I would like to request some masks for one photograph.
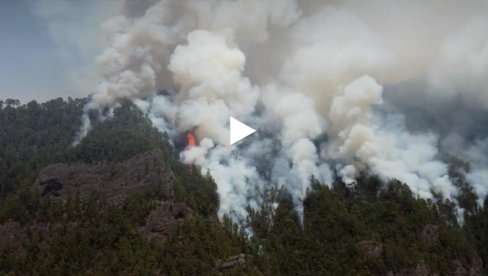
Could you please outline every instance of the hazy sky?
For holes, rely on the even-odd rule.
[[[96,0],[78,1],[48,0],[0,0],[0,99],[11,98],[19,99],[23,102],[27,102],[33,99],[42,101],[61,96],[65,97],[69,96],[78,97],[90,94],[95,84],[95,58],[100,49],[98,40],[100,23],[113,15],[115,5],[113,0],[98,1],[96,9],[94,4]]]
[[[33,14],[28,4],[22,1],[18,1],[0,0],[0,98],[18,98],[24,101],[38,97],[35,95],[52,96],[61,95],[64,87],[61,89],[59,82],[62,71],[60,68],[60,61],[56,54],[56,50],[54,45],[46,35],[45,30],[39,18]]]

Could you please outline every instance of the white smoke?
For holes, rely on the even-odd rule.
[[[465,172],[468,183],[472,184],[472,187],[475,193],[478,197],[478,202],[480,206],[483,206],[484,199],[488,194],[488,172],[487,168],[488,166],[488,138],[478,139],[472,142],[468,145],[462,137],[455,134],[451,134],[442,141],[442,146],[445,151],[462,160],[469,162],[469,170]]]
[[[454,101],[453,95],[462,95],[478,106],[487,107],[488,40],[485,34],[487,9],[484,1],[475,1],[465,6],[455,1],[410,1],[386,1],[326,3],[314,1],[211,0],[207,1],[185,0],[180,1],[161,0],[126,3],[125,12],[105,22],[102,27],[107,46],[97,59],[101,79],[85,110],[111,108],[124,99],[131,99],[147,114],[157,128],[176,139],[188,131],[193,130],[201,143],[180,153],[181,160],[211,174],[217,184],[221,202],[219,215],[230,213],[235,220],[247,217],[246,206],[256,208],[260,205],[264,191],[271,185],[278,185],[289,192],[299,213],[312,177],[327,185],[331,185],[335,174],[347,183],[353,183],[358,174],[368,172],[383,180],[398,179],[406,183],[416,195],[427,199],[437,194],[455,201],[459,191],[448,177],[447,164],[439,159],[442,153],[462,152],[456,155],[479,165],[466,175],[476,192],[483,197],[487,195],[488,161],[474,153],[484,144],[482,136],[479,143],[467,147],[461,132],[458,144],[441,153],[438,146],[442,135],[432,130],[413,131],[405,122],[408,115],[388,103],[383,94],[407,93],[406,98],[417,94],[396,90],[386,91],[395,85],[420,82],[425,84],[420,91],[435,100]],[[248,141],[228,146],[228,116],[233,116],[259,129]],[[78,141],[90,130],[90,118],[85,114]],[[157,94],[161,89],[167,89],[167,94]],[[405,15],[404,10],[410,11],[411,17]]]
[[[440,50],[440,56],[431,70],[430,75],[430,80],[435,92],[442,91],[441,93],[435,93],[436,96],[443,98],[452,98],[457,95],[461,95],[472,105],[488,109],[488,35],[485,34],[488,27],[488,19],[485,17],[475,17],[463,26],[461,30],[450,36]]]

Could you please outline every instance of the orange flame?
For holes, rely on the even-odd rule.
[[[190,131],[187,134],[187,147],[194,147],[196,145],[195,138],[194,134]]]
[[[189,131],[187,134],[187,145],[186,149],[188,149],[196,146],[196,140],[194,135],[192,131]],[[193,172],[193,165],[191,164],[189,164],[188,170],[189,168],[189,173],[192,174]]]

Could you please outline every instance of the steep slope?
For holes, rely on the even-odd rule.
[[[137,155],[121,162],[103,162],[96,164],[77,163],[73,164],[69,164],[61,163],[49,165],[41,170],[37,179],[32,187],[37,190],[42,195],[46,195],[50,194],[65,200],[69,196],[79,196],[84,199],[91,195],[98,195],[103,197],[105,201],[111,202],[123,200],[135,192],[153,185],[160,185],[166,197],[170,198],[173,197],[173,173],[165,163],[160,149],[156,149]]]
[[[225,217],[219,222],[216,216],[219,205],[219,195],[212,179],[179,162],[177,154],[166,139],[132,103],[126,102],[113,111],[113,116],[94,125],[93,129],[77,147],[69,147],[76,130],[68,126],[77,125],[78,101],[55,100],[47,103],[3,108],[0,112],[0,121],[5,125],[1,138],[11,135],[17,139],[0,139],[0,178],[5,188],[0,200],[0,273],[49,275],[74,274],[142,274],[185,275],[219,274],[230,275],[413,275],[479,275],[486,270],[486,209],[471,207],[465,215],[465,224],[459,226],[452,201],[426,201],[415,197],[406,185],[395,181],[386,185],[367,175],[348,187],[338,179],[330,188],[315,181],[304,202],[304,217],[298,217],[287,191],[271,187],[260,210],[249,210],[250,216],[240,228]],[[467,190],[464,198],[473,198]]]
[[[195,173],[190,174],[187,166],[180,163],[162,134],[157,131],[135,106],[128,102],[114,111],[114,116],[96,125],[90,134],[75,148],[69,147],[70,135],[66,135],[59,145],[63,158],[54,158],[49,162],[38,162],[33,167],[24,167],[30,173],[15,175],[23,181],[14,181],[15,187],[0,202],[0,271],[4,273],[49,275],[82,273],[87,274],[166,274],[177,271],[186,274],[217,273],[215,262],[246,250],[239,234],[218,223],[216,216],[218,201],[215,185],[212,180]],[[26,148],[36,146],[41,150],[48,146],[42,143],[25,141],[15,144],[7,141],[6,147],[12,147],[20,154]],[[25,113],[31,116],[30,108],[38,105],[30,103],[29,107],[23,106],[10,108],[0,115],[13,114],[12,118],[19,118],[18,114]],[[247,274],[256,273],[256,269],[249,266],[234,269]],[[56,110],[46,109],[42,116],[56,116]],[[57,100],[57,107],[60,112],[67,103]],[[2,156],[2,161],[10,164],[9,156]],[[30,127],[21,125],[17,130]],[[53,142],[49,148],[59,146]],[[200,248],[200,244],[206,244],[205,248]],[[10,132],[16,132],[12,126]]]

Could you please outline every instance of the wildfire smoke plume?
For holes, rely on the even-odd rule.
[[[433,199],[437,194],[456,203],[460,188],[449,178],[447,157],[453,156],[473,165],[462,173],[481,202],[488,193],[488,127],[488,57],[487,52],[488,6],[486,1],[431,0],[427,1],[374,0],[370,1],[231,0],[150,0],[146,1],[127,1],[123,12],[102,25],[108,45],[97,59],[101,80],[85,109],[78,141],[89,131],[91,124],[88,114],[89,109],[107,110],[114,107],[124,99],[131,99],[146,113],[156,127],[177,141],[187,134],[187,147],[179,156],[184,163],[194,165],[215,180],[220,198],[219,215],[230,214],[236,220],[246,219],[248,206],[259,209],[265,191],[273,184],[290,193],[299,214],[312,177],[325,185],[331,185],[336,177],[351,185],[356,177],[365,173],[376,176],[382,180],[397,179],[407,184],[415,195]],[[252,142],[228,146],[228,116],[243,120],[259,130]],[[164,95],[157,92],[167,89]]]

